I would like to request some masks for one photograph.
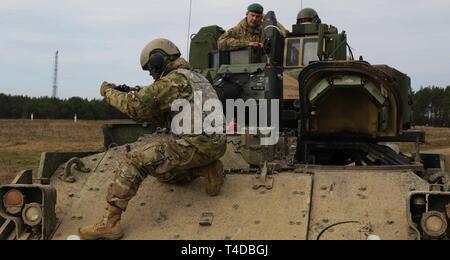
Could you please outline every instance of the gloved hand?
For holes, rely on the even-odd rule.
[[[105,96],[108,89],[114,89],[116,86],[113,84],[109,83],[105,81],[104,81],[101,86],[100,91],[101,96]]]
[[[257,42],[249,42],[248,46],[253,48],[255,49],[259,49],[264,47],[265,46],[261,43]]]

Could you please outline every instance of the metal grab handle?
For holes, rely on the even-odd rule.
[[[78,158],[71,158],[67,163],[63,173],[59,176],[59,179],[63,181],[68,183],[72,183],[76,182],[76,180],[71,171],[72,171],[72,166],[76,166],[74,168],[78,171],[85,173],[89,173],[91,171],[89,168],[85,167],[84,163]]]

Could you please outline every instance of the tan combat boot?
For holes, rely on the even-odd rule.
[[[200,176],[205,178],[207,182],[207,187],[206,191],[208,195],[212,196],[216,196],[219,194],[224,182],[224,177],[223,173],[224,169],[223,164],[220,160],[217,160],[217,161],[207,166],[200,168],[194,170],[196,175]]]
[[[118,240],[123,236],[123,232],[120,225],[122,210],[116,207],[110,205],[108,207],[108,211],[104,217],[102,221],[96,224],[80,228],[79,231],[80,238],[84,240],[97,240],[101,239],[108,240]]]

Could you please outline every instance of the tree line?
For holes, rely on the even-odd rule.
[[[61,99],[46,97],[35,98],[24,96],[13,96],[0,93],[0,118],[12,119],[25,118],[30,118],[32,113],[35,119],[72,119],[76,113],[78,119],[87,120],[100,120],[123,119],[127,117],[107,104],[104,100],[90,100],[77,97],[61,100]],[[413,94],[413,109],[414,121],[416,125],[426,125],[444,127],[450,127],[450,86],[444,88],[433,86],[428,87],[423,87]]]
[[[416,125],[425,125],[441,127],[450,127],[450,85],[444,88],[433,86],[422,88],[414,94],[413,102],[414,101],[413,107],[414,117],[414,121]]]
[[[90,100],[77,97],[73,97],[68,99],[61,99],[46,97],[41,97],[37,98],[24,96],[14,96],[2,94],[0,92],[0,118],[9,119],[23,119],[30,118],[33,113],[34,119],[73,119],[76,114],[78,119],[87,120],[100,120],[119,119],[128,118],[106,103],[106,100]]]

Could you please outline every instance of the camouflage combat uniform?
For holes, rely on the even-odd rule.
[[[224,51],[229,51],[241,49],[247,47],[250,42],[263,42],[262,35],[263,27],[261,25],[256,28],[250,28],[248,25],[247,20],[245,17],[238,25],[232,28],[225,33],[219,38],[218,42],[218,46],[219,50]],[[284,36],[288,31],[284,26],[279,23],[278,22],[278,26],[283,33]]]
[[[135,195],[143,180],[148,176],[153,176],[164,182],[175,182],[190,181],[196,177],[195,173],[199,169],[215,162],[224,155],[226,148],[226,136],[214,134],[187,135],[175,136],[173,133],[171,137],[142,146],[128,153],[125,160],[119,164],[119,168],[113,182],[109,188],[107,198],[108,203],[125,211],[129,202]],[[112,89],[107,89],[106,98],[108,103],[135,120],[160,123],[160,127],[169,128],[173,115],[171,109],[171,105],[175,99],[188,99],[193,107],[193,92],[202,91],[204,101],[210,98],[217,98],[217,94],[207,80],[199,74],[189,70],[190,66],[184,59],[180,58],[173,62],[169,63],[161,78],[148,87],[136,92],[125,93]]]

